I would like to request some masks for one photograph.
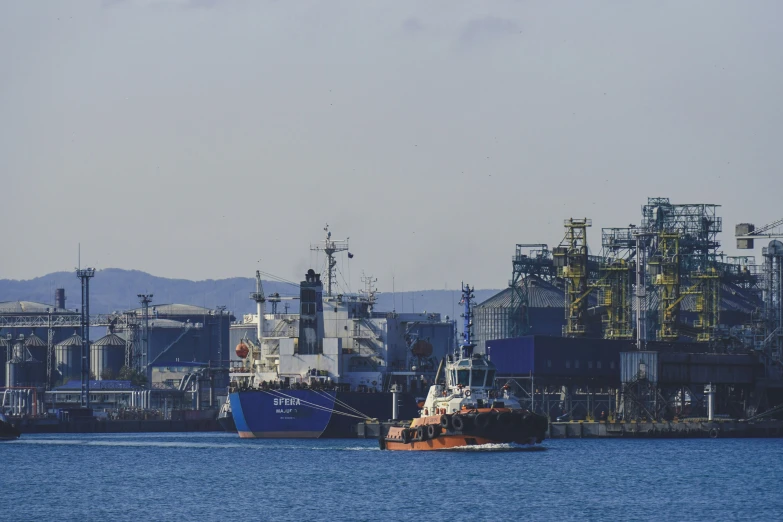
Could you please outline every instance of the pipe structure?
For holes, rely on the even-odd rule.
[[[394,385],[392,391],[393,404],[392,415],[392,420],[399,420],[399,414],[398,393],[398,389],[396,385]]]

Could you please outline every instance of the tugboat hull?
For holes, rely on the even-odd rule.
[[[380,448],[391,450],[444,450],[481,445],[513,443],[518,444],[532,444],[539,443],[544,439],[548,425],[546,417],[522,410],[498,409],[483,409],[451,415],[439,415],[417,418],[408,426],[399,426],[391,427],[379,439]]]
[[[407,443],[381,440],[386,446],[381,449],[396,450],[446,450],[464,447],[492,444],[497,442],[486,438],[457,435],[445,435],[432,440],[420,441],[414,441]]]

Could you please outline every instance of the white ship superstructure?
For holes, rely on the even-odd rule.
[[[241,389],[280,385],[285,387],[324,386],[363,391],[388,391],[392,384],[402,385],[406,390],[425,394],[434,377],[437,361],[453,350],[455,344],[454,323],[442,320],[440,314],[380,312],[374,310],[376,292],[372,286],[373,278],[365,278],[368,287],[360,294],[334,293],[332,256],[341,242],[332,240],[327,229],[327,237],[320,249],[326,252],[328,280],[325,294],[320,275],[311,269],[300,284],[299,314],[266,313],[266,302],[272,300],[264,295],[260,272],[256,273],[257,289],[251,296],[257,303],[257,313],[244,316],[244,324],[256,324],[255,338],[247,337],[236,349],[242,361],[232,369],[232,383]]]

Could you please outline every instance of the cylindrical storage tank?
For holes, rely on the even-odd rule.
[[[6,363],[6,376],[5,387],[16,387],[29,385],[26,368],[26,364],[22,362],[11,360]]]
[[[46,372],[47,366],[46,362],[48,354],[47,343],[33,333],[26,338],[24,344],[29,357],[25,359],[27,366],[25,374],[28,386],[41,386],[46,384]]]
[[[125,359],[125,348],[126,344],[124,340],[115,334],[111,333],[94,342],[91,347],[90,352],[90,370],[97,380],[112,379],[117,379]]]
[[[81,361],[82,337],[75,333],[74,335],[54,346],[55,368],[59,375],[58,379],[64,384],[72,380],[81,380]]]

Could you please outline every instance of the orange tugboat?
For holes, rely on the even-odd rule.
[[[531,444],[539,443],[544,439],[548,424],[546,417],[523,409],[506,387],[500,390],[494,389],[495,367],[483,354],[474,354],[475,343],[471,342],[471,303],[473,292],[469,285],[463,285],[464,324],[463,341],[457,354],[450,356],[447,361],[441,361],[434,384],[430,389],[419,418],[414,419],[409,425],[388,427],[379,439],[381,449],[396,450],[442,450],[460,447],[502,443]]]

